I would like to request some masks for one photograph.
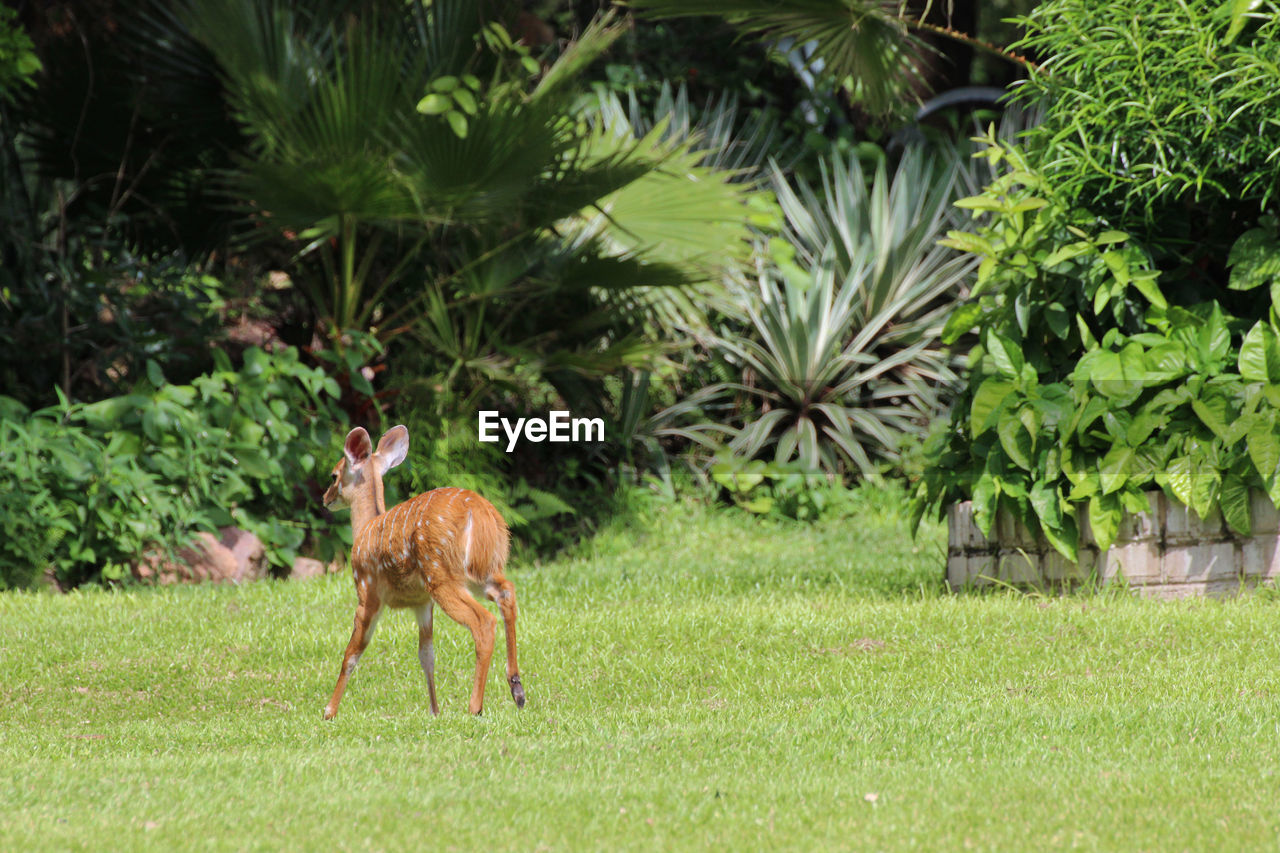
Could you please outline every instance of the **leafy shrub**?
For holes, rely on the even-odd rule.
[[[1280,182],[1280,148],[1277,144],[1280,108],[1280,8],[1273,2],[1243,2],[1140,0],[1054,0],[1039,5],[1022,21],[1027,36],[1015,48],[1046,58],[1017,93],[1020,99],[1048,104],[1043,122],[1027,136],[1026,145],[1066,201],[1087,206],[1110,225],[1124,228],[1154,248],[1183,251],[1200,259],[1223,256],[1242,228],[1241,222],[1273,205]]]
[[[1255,322],[1233,318],[1212,300],[1185,307],[1171,304],[1160,289],[1161,275],[1149,253],[1127,235],[1063,199],[1021,151],[989,140],[988,157],[1008,162],[1009,170],[978,196],[959,202],[988,221],[974,233],[954,232],[947,241],[982,258],[971,299],[954,312],[943,335],[950,342],[976,328],[979,342],[971,349],[969,383],[948,424],[925,445],[930,464],[917,490],[915,512],[970,497],[979,527],[988,533],[1000,507],[1044,534],[1062,554],[1075,559],[1086,522],[1101,548],[1111,544],[1124,512],[1147,509],[1144,491],[1158,485],[1205,518],[1218,508],[1234,530],[1250,530],[1248,490],[1258,487],[1280,502],[1280,377],[1279,250],[1248,252],[1248,247],[1268,245],[1266,234],[1246,233],[1234,254],[1239,287],[1272,285],[1270,316]]]
[[[1073,558],[1087,527],[1100,546],[1110,545],[1124,511],[1147,509],[1143,491],[1158,486],[1203,517],[1220,510],[1228,525],[1241,533],[1251,529],[1249,490],[1260,489],[1279,502],[1280,336],[1280,242],[1272,216],[1280,167],[1274,135],[1279,20],[1273,3],[1161,3],[1151,0],[1093,3],[1053,0],[1031,14],[1022,46],[1047,58],[1020,95],[1043,105],[1043,122],[1013,147],[988,136],[986,156],[1007,168],[982,194],[959,202],[984,221],[971,232],[953,232],[947,242],[981,259],[971,299],[954,312],[943,335],[949,341],[972,340],[969,383],[948,424],[925,445],[928,466],[915,498],[916,513],[972,498],[979,527],[988,532],[998,510],[1007,510]]]
[[[125,392],[143,375],[148,360],[158,361],[173,378],[185,381],[211,368],[208,341],[216,335],[222,287],[215,278],[197,273],[178,256],[144,257],[119,248],[106,260],[87,250],[58,257],[41,256],[26,267],[0,268],[0,390],[30,406],[51,405],[56,384],[72,399],[95,400]],[[64,334],[50,334],[50,329],[65,329]]]
[[[121,580],[143,551],[157,547],[171,551],[185,544],[196,531],[235,523],[255,533],[266,543],[269,560],[286,568],[309,536],[322,560],[330,557],[342,546],[341,527],[322,524],[309,511],[314,508],[313,474],[329,466],[330,425],[342,419],[333,402],[338,386],[320,370],[302,365],[295,349],[272,355],[255,348],[246,351],[244,366],[236,372],[223,352],[214,351],[218,369],[188,385],[168,384],[154,361],[147,366],[148,377],[129,394],[88,404],[67,403],[32,412],[16,401],[0,397],[0,465],[12,474],[12,485],[0,492],[0,515],[11,534],[0,546],[0,586],[29,586],[47,566],[54,569],[60,584],[67,586],[94,580]]]
[[[725,490],[735,506],[752,513],[762,515],[775,515],[803,521],[814,521],[837,508],[839,498],[847,493],[843,486],[831,483],[828,479],[797,463],[766,462],[759,459],[745,460],[728,455],[711,467],[711,475],[714,482]]]
[[[744,460],[725,454],[710,468],[713,481],[722,488],[734,505],[751,513],[812,523],[827,518],[847,518],[871,511],[901,518],[905,501],[900,484],[888,483],[870,485],[864,484],[851,488],[820,475],[796,463],[782,464],[760,460]]]

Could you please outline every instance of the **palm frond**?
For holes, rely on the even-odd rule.
[[[898,0],[633,0],[632,5],[642,12],[661,17],[719,16],[745,34],[793,44],[816,43],[815,56],[821,60],[825,73],[852,80],[852,87],[872,111],[889,112],[911,96],[911,86],[921,80],[920,57],[932,49],[909,29]]]
[[[583,71],[606,51],[626,30],[626,26],[613,24],[615,13],[611,10],[594,18],[577,38],[572,41],[551,66],[544,71],[538,84],[530,95],[530,99],[537,99],[562,91],[569,83],[577,81]]]

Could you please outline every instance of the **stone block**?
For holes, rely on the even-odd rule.
[[[948,533],[949,551],[957,551],[964,552],[994,549],[995,545],[984,536],[974,521],[971,502],[965,501],[951,506],[948,510]]]
[[[1001,511],[997,516],[994,530],[996,542],[1001,549],[1018,549],[1038,553],[1046,547],[1047,543],[1032,533],[1028,527],[1008,512]]]
[[[1136,541],[1119,542],[1100,556],[1099,577],[1103,580],[1122,578],[1131,586],[1139,586],[1162,582],[1162,556],[1157,542],[1153,539]]]
[[[1050,549],[1041,556],[1040,572],[1045,581],[1056,584],[1067,583],[1080,583],[1088,580],[1096,570],[1097,550],[1081,547],[1078,561],[1073,563],[1054,549]]]
[[[1238,596],[1248,588],[1246,584],[1240,577],[1228,579],[1216,580],[1200,585],[1200,595],[1217,598],[1224,598]]]
[[[1137,590],[1137,594],[1144,598],[1170,600],[1200,596],[1204,594],[1204,584],[1187,584],[1181,583],[1175,584],[1163,583],[1149,585],[1141,587]]]
[[[237,567],[233,579],[236,583],[266,578],[269,574],[269,567],[264,543],[253,533],[234,527],[226,527],[218,529],[221,544],[228,549],[236,560]]]
[[[1167,545],[1183,545],[1223,539],[1227,537],[1220,512],[1216,509],[1205,519],[1200,519],[1196,513],[1181,503],[1166,498],[1162,502],[1164,506],[1164,537]]]
[[[1134,513],[1126,513],[1117,532],[1117,542],[1124,542],[1159,538],[1161,526],[1161,515],[1165,499],[1163,493],[1156,491],[1145,492],[1149,507],[1146,512]]]
[[[1280,535],[1271,532],[1270,534],[1257,534],[1243,541],[1241,548],[1241,573],[1243,577],[1258,580],[1280,580]]]
[[[997,557],[996,570],[996,579],[1006,583],[1016,585],[1028,585],[1037,586],[1042,584],[1039,554],[1021,549],[1002,549]]]
[[[1125,543],[1133,541],[1156,540],[1160,538],[1162,525],[1161,518],[1163,496],[1158,492],[1148,492],[1149,511],[1141,513],[1125,513],[1117,530],[1115,543]],[[1078,515],[1081,544],[1096,547],[1097,543],[1086,511],[1082,508]]]
[[[199,583],[205,581],[234,583],[238,581],[239,564],[234,554],[210,533],[201,531],[196,534],[188,545],[178,550],[173,560],[155,552],[147,552],[133,568],[133,574],[140,580],[166,585],[181,582]]]
[[[1199,597],[1228,598],[1238,595],[1248,587],[1238,579],[1220,580],[1207,583],[1167,583],[1140,587],[1137,591],[1141,597],[1169,600]]]
[[[1257,489],[1250,492],[1250,511],[1252,532],[1255,536],[1280,533],[1280,511],[1276,508],[1267,494]]]
[[[1164,580],[1168,583],[1205,583],[1240,578],[1239,552],[1235,543],[1229,542],[1207,542],[1167,547],[1164,557]]]
[[[972,586],[989,584],[991,578],[995,576],[995,557],[991,555],[971,554],[952,554],[947,560],[947,582],[951,588],[957,590]]]
[[[343,564],[336,560],[326,564],[316,559],[305,557],[297,557],[292,565],[289,577],[295,580],[304,580],[322,576],[326,574],[340,572],[343,568]]]
[[[1218,511],[1203,520],[1176,501],[1155,490],[1146,494],[1149,511],[1126,515],[1113,546],[1107,552],[1099,553],[1086,520],[1082,518],[1080,558],[1074,565],[1006,513],[1000,515],[993,530],[993,541],[984,537],[973,522],[970,503],[950,507],[948,514],[950,535],[947,580],[954,589],[997,582],[1030,587],[1083,582],[1095,577],[1101,582],[1123,582],[1145,596],[1166,598],[1193,595],[1233,595],[1263,583],[1280,584],[1280,514],[1264,492],[1256,491],[1249,496],[1254,535],[1245,538],[1230,532]]]

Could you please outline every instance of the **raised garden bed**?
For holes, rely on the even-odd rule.
[[[1126,516],[1113,545],[1101,552],[1085,523],[1079,563],[1074,564],[1007,514],[1000,513],[988,539],[975,525],[969,501],[953,505],[948,512],[948,544],[947,581],[954,590],[997,583],[1042,589],[1066,587],[1088,582],[1123,583],[1143,595],[1168,598],[1196,595],[1227,595],[1280,577],[1280,514],[1264,493],[1251,495],[1252,536],[1244,537],[1227,528],[1218,512],[1203,520],[1184,506],[1158,491],[1147,492],[1150,511]]]

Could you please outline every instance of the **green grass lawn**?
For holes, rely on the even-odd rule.
[[[333,723],[320,720],[350,630],[354,594],[347,576],[290,584],[0,596],[0,847],[29,848],[424,849],[963,849],[1275,849],[1280,842],[1280,605],[1274,593],[1228,601],[1148,602],[1110,593],[1052,599],[1006,593],[950,596],[941,590],[943,533],[935,528],[913,543],[897,514],[870,505],[857,519],[803,527],[677,505],[654,507],[640,532],[606,531],[574,558],[511,569],[521,599],[520,645],[529,705],[518,713],[504,685],[499,643],[482,719],[465,713],[473,659],[468,632],[441,616],[436,631],[441,717],[429,715],[410,613],[385,616]]]

